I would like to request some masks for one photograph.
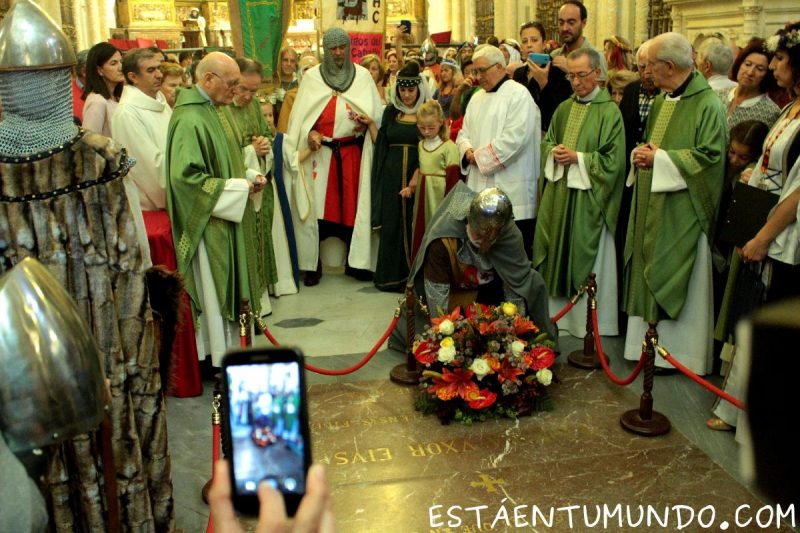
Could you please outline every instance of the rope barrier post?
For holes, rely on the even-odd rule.
[[[650,322],[648,331],[645,336],[645,351],[646,357],[644,365],[644,378],[643,393],[640,399],[639,409],[627,411],[621,415],[620,422],[624,429],[642,436],[657,436],[665,434],[671,430],[671,424],[668,418],[661,413],[653,410],[653,402],[652,391],[655,372],[655,346],[658,341],[657,322]]]
[[[594,331],[592,317],[592,310],[596,309],[597,301],[596,303],[597,286],[595,273],[590,273],[589,276],[586,290],[587,298],[587,317],[586,332],[583,349],[574,351],[568,355],[568,361],[570,365],[583,369],[597,369],[603,367],[595,350],[595,344]],[[575,296],[580,297],[580,292]]]
[[[405,300],[407,325],[406,332],[406,352],[407,358],[406,363],[395,366],[390,373],[390,378],[393,382],[404,385],[418,385],[420,380],[421,372],[417,367],[417,363],[413,351],[413,344],[415,333],[415,315],[414,311],[415,301],[414,290],[413,285],[408,284],[406,288]]]
[[[252,311],[248,299],[243,298],[241,301],[239,318],[240,332],[240,344],[243,349],[252,345],[252,332],[251,323]]]
[[[220,457],[221,431],[220,432],[224,406],[222,400],[223,395],[222,386],[222,374],[216,374],[212,398],[212,413],[211,417],[212,427],[212,477],[203,487],[201,492],[203,501],[208,504],[208,493],[213,482],[214,466],[216,462]]]

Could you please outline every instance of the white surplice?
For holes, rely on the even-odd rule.
[[[511,199],[515,220],[535,219],[537,209],[536,194],[540,166],[541,118],[539,109],[526,88],[512,80],[507,80],[494,92],[478,91],[471,99],[456,143],[462,160],[467,150],[473,149],[477,165],[462,166],[462,173],[467,176],[466,184],[477,193],[488,187],[500,187]]]

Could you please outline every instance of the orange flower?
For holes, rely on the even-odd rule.
[[[439,317],[431,318],[432,325],[437,326],[445,320],[449,320],[455,323],[461,317],[460,312],[460,306],[454,309],[450,314],[443,314]]]
[[[479,331],[481,335],[493,334],[499,332],[502,325],[498,319],[490,323],[484,322],[479,322]]]
[[[531,321],[517,314],[514,319],[514,332],[518,337],[526,334],[531,333],[535,334],[539,331],[537,326]]]
[[[524,375],[525,371],[517,367],[512,366],[506,358],[502,363],[502,365],[498,373],[498,382],[502,383],[507,380],[519,384],[520,382],[517,376]]]
[[[479,394],[479,389],[477,384],[472,380],[473,372],[471,371],[457,368],[451,371],[445,366],[441,378],[434,378],[434,384],[428,388],[428,392],[436,395],[440,400],[447,401],[459,397],[465,400],[470,401],[478,398]]]
[[[500,369],[500,363],[498,359],[487,354],[486,354],[481,357],[486,360],[493,372],[494,371],[495,372]]]

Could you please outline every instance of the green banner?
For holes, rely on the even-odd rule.
[[[243,49],[245,57],[259,61],[265,67],[263,72],[265,79],[271,78],[276,67],[282,40],[282,12],[284,0],[239,0],[239,6],[241,18],[242,39]]]

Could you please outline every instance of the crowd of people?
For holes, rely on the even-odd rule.
[[[264,80],[260,63],[219,53],[170,57],[156,48],[121,52],[104,42],[79,55],[73,86],[74,117],[86,128],[110,136],[138,160],[128,179],[129,203],[138,217],[139,242],[149,258],[141,212],[160,211],[170,219],[175,257],[197,319],[199,356],[211,355],[215,366],[238,335],[238,299],[247,297],[256,313],[270,313],[269,298],[319,284],[326,259],[319,242],[335,236],[346,245],[345,273],[387,291],[402,291],[419,268],[428,277],[420,290],[447,312],[449,289],[497,282],[493,263],[484,256],[493,236],[469,231],[441,256],[475,275],[468,280],[426,268],[426,234],[439,206],[461,180],[475,193],[495,186],[507,197],[521,242],[519,259],[543,278],[550,309],[560,309],[594,271],[598,276],[600,332],[605,335],[626,334],[625,358],[638,360],[647,322],[658,321],[661,341],[685,365],[702,376],[716,371],[720,353],[729,362],[735,321],[762,303],[800,293],[797,213],[800,179],[798,130],[800,110],[800,24],[790,24],[773,36],[754,37],[741,49],[718,35],[690,42],[683,34],[665,33],[635,47],[623,36],[612,35],[596,48],[583,35],[590,15],[579,0],[565,0],[558,11],[558,36],[547,35],[541,22],[523,23],[518,35],[439,50],[428,40],[418,50],[405,45],[401,28],[384,55],[370,54],[353,64],[348,34],[338,28],[325,31],[320,55],[283,48],[272,80]],[[719,239],[735,189],[746,185],[774,193],[778,203],[756,235],[735,246]],[[737,420],[718,410],[708,427],[731,430]],[[559,327],[578,337],[584,333],[581,317],[567,318]]]
[[[271,80],[260,63],[220,52],[168,54],[155,47],[121,51],[104,41],[78,54],[71,82],[65,64],[35,63],[6,65],[1,86],[0,131],[4,204],[13,205],[4,224],[2,271],[19,258],[35,254],[66,283],[92,325],[106,368],[115,443],[125,434],[126,444],[116,448],[118,495],[129,504],[123,522],[163,530],[174,524],[161,378],[144,271],[152,265],[173,265],[183,279],[199,357],[218,367],[227,349],[239,345],[239,305],[246,298],[257,316],[271,313],[271,299],[319,284],[326,266],[338,260],[321,242],[332,237],[343,242],[345,274],[387,292],[413,288],[435,317],[464,304],[512,302],[553,337],[558,336],[548,317],[583,286],[590,271],[597,274],[599,329],[602,335],[626,334],[624,358],[638,360],[647,323],[657,321],[660,341],[686,368],[705,376],[722,368],[727,392],[742,398],[744,372],[736,356],[736,321],[764,304],[800,294],[800,163],[800,23],[789,23],[775,34],[754,37],[741,48],[716,35],[694,41],[669,31],[634,47],[624,36],[612,35],[597,49],[583,35],[590,15],[579,0],[564,0],[558,12],[558,36],[547,35],[541,22],[526,22],[516,34],[439,50],[430,39],[411,49],[399,28],[388,51],[351,61],[350,36],[340,27],[325,30],[320,53],[282,48]],[[81,480],[80,497],[69,498],[67,456],[88,472],[102,469],[92,443],[80,440],[54,462],[47,483],[62,528],[104,529],[99,480]],[[321,469],[309,471],[309,503],[300,514],[331,525],[329,495]],[[210,497],[217,525],[234,521],[224,462]],[[741,412],[722,401],[706,424],[713,430],[734,430]],[[263,420],[270,433],[292,436],[295,417]],[[576,337],[584,334],[582,316],[571,312],[558,327]],[[742,204],[766,196],[774,207],[742,214]],[[280,498],[264,487],[263,499]],[[254,412],[238,413],[251,424]],[[80,504],[93,511],[73,514]]]

